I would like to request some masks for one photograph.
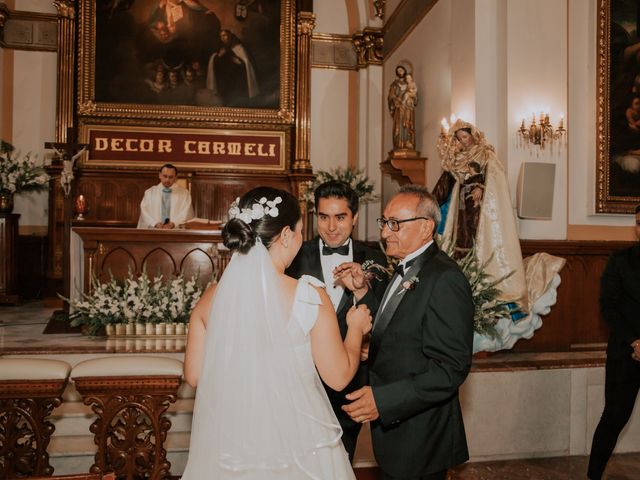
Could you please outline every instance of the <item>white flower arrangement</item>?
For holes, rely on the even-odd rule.
[[[43,190],[47,188],[49,179],[42,166],[37,165],[35,160],[28,154],[21,158],[17,158],[18,156],[13,145],[0,140],[0,193],[6,193],[13,194],[25,191]]]
[[[87,325],[90,335],[97,335],[105,325],[121,323],[187,323],[193,309],[199,300],[204,289],[198,283],[195,276],[188,280],[183,275],[164,281],[162,275],[150,279],[145,270],[138,278],[130,270],[127,277],[122,282],[111,277],[110,282],[100,283],[96,278],[92,279],[92,294],[83,294],[81,300],[71,300],[61,296],[75,310],[69,316],[72,326]]]
[[[239,197],[232,203],[228,212],[229,219],[237,218],[249,224],[254,220],[260,219],[266,215],[268,215],[274,218],[279,215],[279,211],[277,207],[282,201],[282,197],[278,196],[273,200],[269,201],[265,196],[261,198],[249,208],[240,209],[239,206],[240,199]]]

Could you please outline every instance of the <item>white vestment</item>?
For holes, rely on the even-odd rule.
[[[140,205],[140,215],[137,228],[154,228],[157,223],[162,223],[164,220],[161,215],[163,187],[162,183],[149,188],[145,192]],[[170,221],[177,226],[186,222],[194,217],[190,192],[185,188],[179,185],[175,184],[171,187],[172,191],[171,196]]]

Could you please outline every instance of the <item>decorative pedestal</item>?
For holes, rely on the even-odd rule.
[[[16,267],[15,263],[18,232],[18,222],[20,215],[11,213],[0,213],[0,304],[15,304],[19,302],[19,297],[16,291]]]
[[[40,359],[0,359],[0,433],[0,478],[5,479],[39,476],[50,476],[55,469],[50,465],[47,450],[51,436],[55,429],[54,425],[47,420],[53,409],[61,404],[63,391],[66,385],[70,366],[63,361]]]
[[[386,160],[380,164],[382,173],[390,175],[393,179],[401,185],[410,184],[426,185],[426,166],[427,158],[419,156],[420,152],[413,150],[392,150],[389,154]]]
[[[163,445],[172,422],[164,415],[170,404],[176,401],[178,389],[181,383],[182,362],[170,358],[142,356],[115,356],[84,361],[75,366],[71,374],[76,387],[86,405],[90,405],[98,417],[89,428],[95,436],[94,440],[98,448],[90,473],[114,472],[117,478],[129,480],[144,478],[158,480],[170,478],[170,465]]]

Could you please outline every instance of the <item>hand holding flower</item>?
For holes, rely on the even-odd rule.
[[[365,273],[363,270],[361,265],[355,262],[344,262],[333,270],[334,278],[335,285],[341,285],[354,294],[357,300],[360,300],[366,293],[368,289]]]

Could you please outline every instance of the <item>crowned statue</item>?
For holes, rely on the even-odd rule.
[[[458,119],[439,139],[437,145],[443,171],[433,191],[441,209],[442,220],[438,230],[442,248],[455,258],[460,259],[473,252],[479,264],[484,266],[484,272],[495,280],[501,280],[497,285],[501,292],[497,300],[511,305],[515,314],[509,319],[501,319],[496,327],[497,337],[476,336],[474,340],[474,351],[485,350],[492,351],[511,347],[520,337],[529,338],[542,323],[540,316],[548,313],[556,298],[556,289],[560,282],[559,272],[565,264],[564,259],[541,252],[523,260],[514,211],[512,204],[505,170],[492,145],[488,143],[483,132],[470,123]]]

